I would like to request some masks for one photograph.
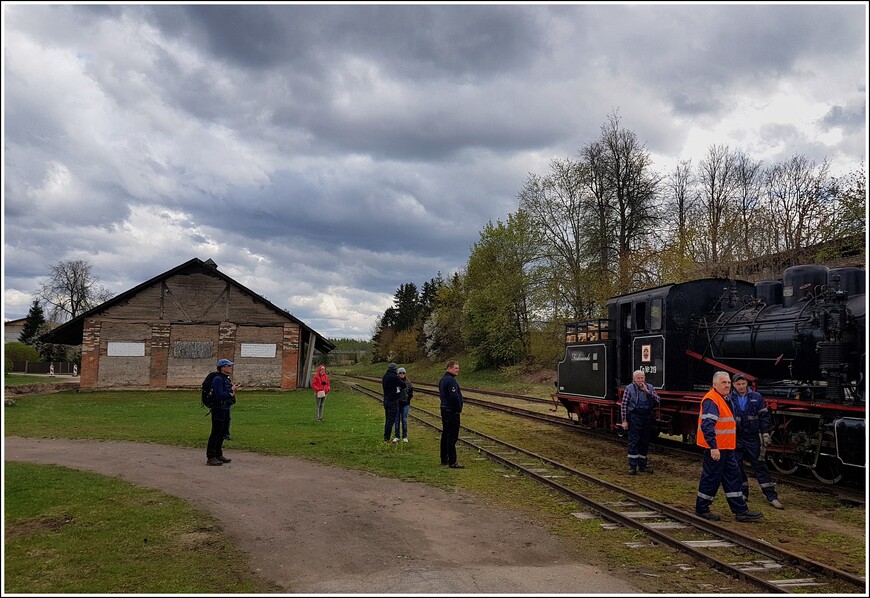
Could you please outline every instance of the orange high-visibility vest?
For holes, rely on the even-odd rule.
[[[736,423],[731,410],[724,398],[715,389],[711,389],[702,399],[699,414],[696,438],[696,444],[705,448],[710,448],[704,436],[701,426],[702,420],[704,416],[703,411],[703,402],[707,399],[711,400],[717,405],[719,413],[719,417],[715,425],[716,442],[718,449],[732,450],[736,449]]]

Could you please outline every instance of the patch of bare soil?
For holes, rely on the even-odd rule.
[[[78,389],[80,385],[78,381],[74,382],[39,383],[31,384],[26,384],[5,386],[3,391],[5,396],[17,396],[35,394],[44,394]]]
[[[554,381],[558,378],[555,369],[541,369],[526,372],[520,375],[520,380],[525,383],[545,385],[548,386],[553,386]]]
[[[480,506],[473,496],[317,464],[298,459],[227,450],[232,462],[220,467],[205,467],[205,450],[136,443],[16,438],[5,438],[5,460],[55,464],[117,477],[141,486],[160,489],[208,511],[222,523],[224,533],[240,548],[250,554],[254,571],[279,592],[303,593],[446,594],[566,594],[638,593],[637,588],[594,567],[575,561],[563,541],[513,511]]]
[[[8,524],[5,527],[5,536],[6,540],[25,537],[44,530],[51,530],[58,529],[66,525],[73,523],[74,519],[67,513],[63,513],[63,517],[56,517],[52,518],[44,517]]]

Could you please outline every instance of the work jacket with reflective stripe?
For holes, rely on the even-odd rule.
[[[736,424],[733,414],[724,397],[718,393],[715,389],[711,389],[702,399],[700,409],[696,439],[697,445],[711,449],[734,450],[736,446]]]

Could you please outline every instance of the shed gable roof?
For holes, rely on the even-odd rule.
[[[103,303],[67,322],[40,337],[43,342],[73,345],[80,345],[83,339],[84,320],[102,313],[114,306],[122,303],[146,289],[171,277],[181,274],[200,273],[218,277],[247,294],[255,300],[282,317],[300,326],[300,328],[314,335],[315,339],[315,348],[322,353],[328,353],[336,347],[332,343],[290,313],[278,307],[263,297],[218,270],[214,262],[210,258],[207,262],[194,258],[141,284]]]

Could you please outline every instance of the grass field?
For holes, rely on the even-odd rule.
[[[245,593],[263,591],[264,585],[248,573],[248,557],[236,549],[223,538],[218,524],[212,517],[178,499],[155,490],[139,488],[116,479],[60,467],[12,462],[5,465],[5,593],[80,593],[84,594],[119,593]],[[238,567],[212,567],[213,562],[234,562]]]
[[[578,507],[520,477],[507,484],[494,467],[471,466],[459,477],[437,466],[439,434],[411,422],[412,449],[383,443],[383,407],[335,381],[325,411],[326,426],[314,421],[314,400],[310,389],[290,392],[241,391],[233,411],[231,448],[275,455],[292,455],[323,463],[477,494],[482,504],[515,509],[576,543],[586,562],[605,566],[613,573],[623,572],[651,592],[691,593],[701,587],[703,572],[662,575],[660,559],[623,546],[635,535],[631,530],[603,532],[597,523],[579,522],[569,514]],[[6,470],[6,528],[28,532],[6,537],[6,591],[78,593],[77,587],[98,593],[128,593],[126,578],[149,578],[152,583],[136,591],[155,593],[230,593],[260,591],[262,582],[247,569],[239,568],[237,577],[218,580],[215,586],[202,585],[193,590],[172,570],[152,571],[140,554],[123,545],[122,532],[101,536],[102,547],[87,548],[95,569],[127,572],[106,575],[98,587],[87,582],[94,572],[57,559],[52,550],[63,552],[63,542],[82,541],[62,538],[51,525],[64,521],[64,512],[79,520],[95,500],[117,501],[123,512],[136,503],[134,521],[128,523],[120,513],[107,519],[106,527],[121,530],[137,521],[168,518],[163,543],[201,529],[222,546],[219,530],[205,513],[182,509],[174,500],[125,486],[112,479],[98,485],[103,498],[92,496],[80,503],[57,488],[95,486],[94,475],[47,467],[44,474],[47,497],[29,502],[27,487],[34,472],[19,470],[17,465]],[[49,437],[124,440],[203,448],[211,425],[195,391],[117,392],[72,392],[16,397],[17,406],[4,408],[5,436]],[[832,500],[791,490],[786,512],[770,513],[770,527],[797,544],[805,542],[844,561],[863,563],[865,549],[844,530],[864,526],[864,510],[846,509]],[[518,424],[513,418],[471,409],[462,422],[489,432],[623,484],[625,449],[532,424]],[[655,499],[691,510],[699,469],[691,466],[632,481]],[[459,380],[464,387],[485,386],[520,392],[529,385],[503,372],[474,373],[463,370]],[[443,372],[444,363],[407,367],[412,380],[435,383]],[[344,371],[381,376],[386,364],[329,369],[335,378]],[[845,532],[824,536],[815,524],[823,518],[833,530],[841,526]],[[437,399],[421,395],[414,403],[437,411]],[[194,554],[197,547],[171,544],[179,561],[185,549]],[[656,576],[636,576],[637,571],[656,570]],[[538,393],[546,394],[548,387],[538,386]],[[795,519],[797,512],[812,514]]]

